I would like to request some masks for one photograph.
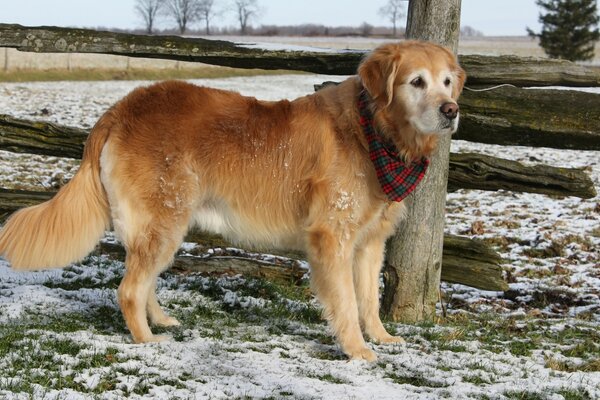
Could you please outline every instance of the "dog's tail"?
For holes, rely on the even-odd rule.
[[[63,267],[82,258],[91,252],[110,224],[110,214],[108,201],[100,179],[100,155],[109,134],[112,119],[110,111],[96,123],[86,143],[80,168],[73,178],[50,200],[41,204],[19,210],[9,218],[0,233],[0,255],[4,256],[14,268],[26,270]]]

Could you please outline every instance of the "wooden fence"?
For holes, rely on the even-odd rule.
[[[465,91],[461,99],[461,126],[456,138],[494,144],[541,146],[572,149],[600,150],[600,96],[582,92],[522,89],[523,86],[600,86],[600,72],[565,61],[559,61],[512,57],[462,56],[461,63],[468,73],[468,86],[477,88],[486,85],[510,84],[514,86],[483,92]],[[191,61],[243,68],[284,69],[336,75],[354,74],[364,53],[347,51],[341,52],[276,51],[223,41],[174,37],[150,36],[50,27],[24,27],[17,25],[0,24],[0,47],[11,47],[22,51],[99,53]],[[517,162],[475,154],[451,154],[448,189],[507,190],[589,198],[597,195],[591,179],[581,170],[538,165],[526,167]],[[0,114],[0,150],[80,158],[88,132],[81,129],[19,119]],[[445,236],[442,266],[442,279],[490,290],[504,290],[508,287],[501,277],[500,257],[483,243],[465,238]],[[212,262],[209,268],[204,260],[177,258],[176,265],[199,270],[237,270],[252,274],[297,278],[300,271],[282,271],[280,267],[261,265],[250,260],[219,264]],[[17,208],[38,203],[51,197],[53,193],[29,192],[0,189],[0,220]],[[189,238],[211,245],[223,245],[222,239],[214,236],[197,234]],[[120,256],[123,250],[111,245],[104,245],[103,250]]]

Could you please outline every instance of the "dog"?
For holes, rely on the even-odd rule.
[[[126,271],[118,290],[118,302],[135,343],[163,341],[165,337],[153,335],[149,324],[166,327],[180,324],[161,309],[155,293],[158,275],[170,265],[190,226],[221,234],[237,244],[303,250],[307,255],[311,269],[311,287],[323,307],[323,313],[344,353],[351,359],[376,360],[376,354],[367,346],[363,334],[379,344],[404,341],[387,333],[379,317],[379,278],[384,256],[385,243],[404,211],[403,199],[425,174],[428,159],[440,136],[454,133],[460,116],[457,101],[467,77],[452,53],[443,47],[426,42],[408,41],[382,45],[366,56],[359,65],[357,76],[293,101],[263,102],[237,93],[196,86],[180,81],[168,81],[138,88],[110,108],[95,125],[85,145],[81,166],[75,176],[50,201],[17,211],[0,231],[0,253],[18,270],[63,267],[88,255],[111,224],[126,249]]]

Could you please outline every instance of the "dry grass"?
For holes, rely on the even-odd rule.
[[[277,70],[242,69],[223,67],[195,67],[197,68],[175,69],[113,69],[91,68],[66,70],[68,69],[51,69],[47,70],[35,69],[24,69],[4,71],[0,71],[0,82],[22,82],[45,81],[90,81],[113,80],[154,80],[177,79],[213,79],[237,76],[249,76],[300,73],[291,71]]]

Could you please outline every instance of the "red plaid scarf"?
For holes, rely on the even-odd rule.
[[[360,115],[360,123],[368,141],[370,158],[375,168],[378,180],[383,191],[391,201],[400,202],[414,190],[423,178],[429,164],[429,160],[424,157],[417,161],[413,161],[409,164],[404,161],[393,144],[389,143],[378,133],[373,121],[373,116],[369,109],[369,96],[364,88],[360,94],[358,102],[358,107]]]

